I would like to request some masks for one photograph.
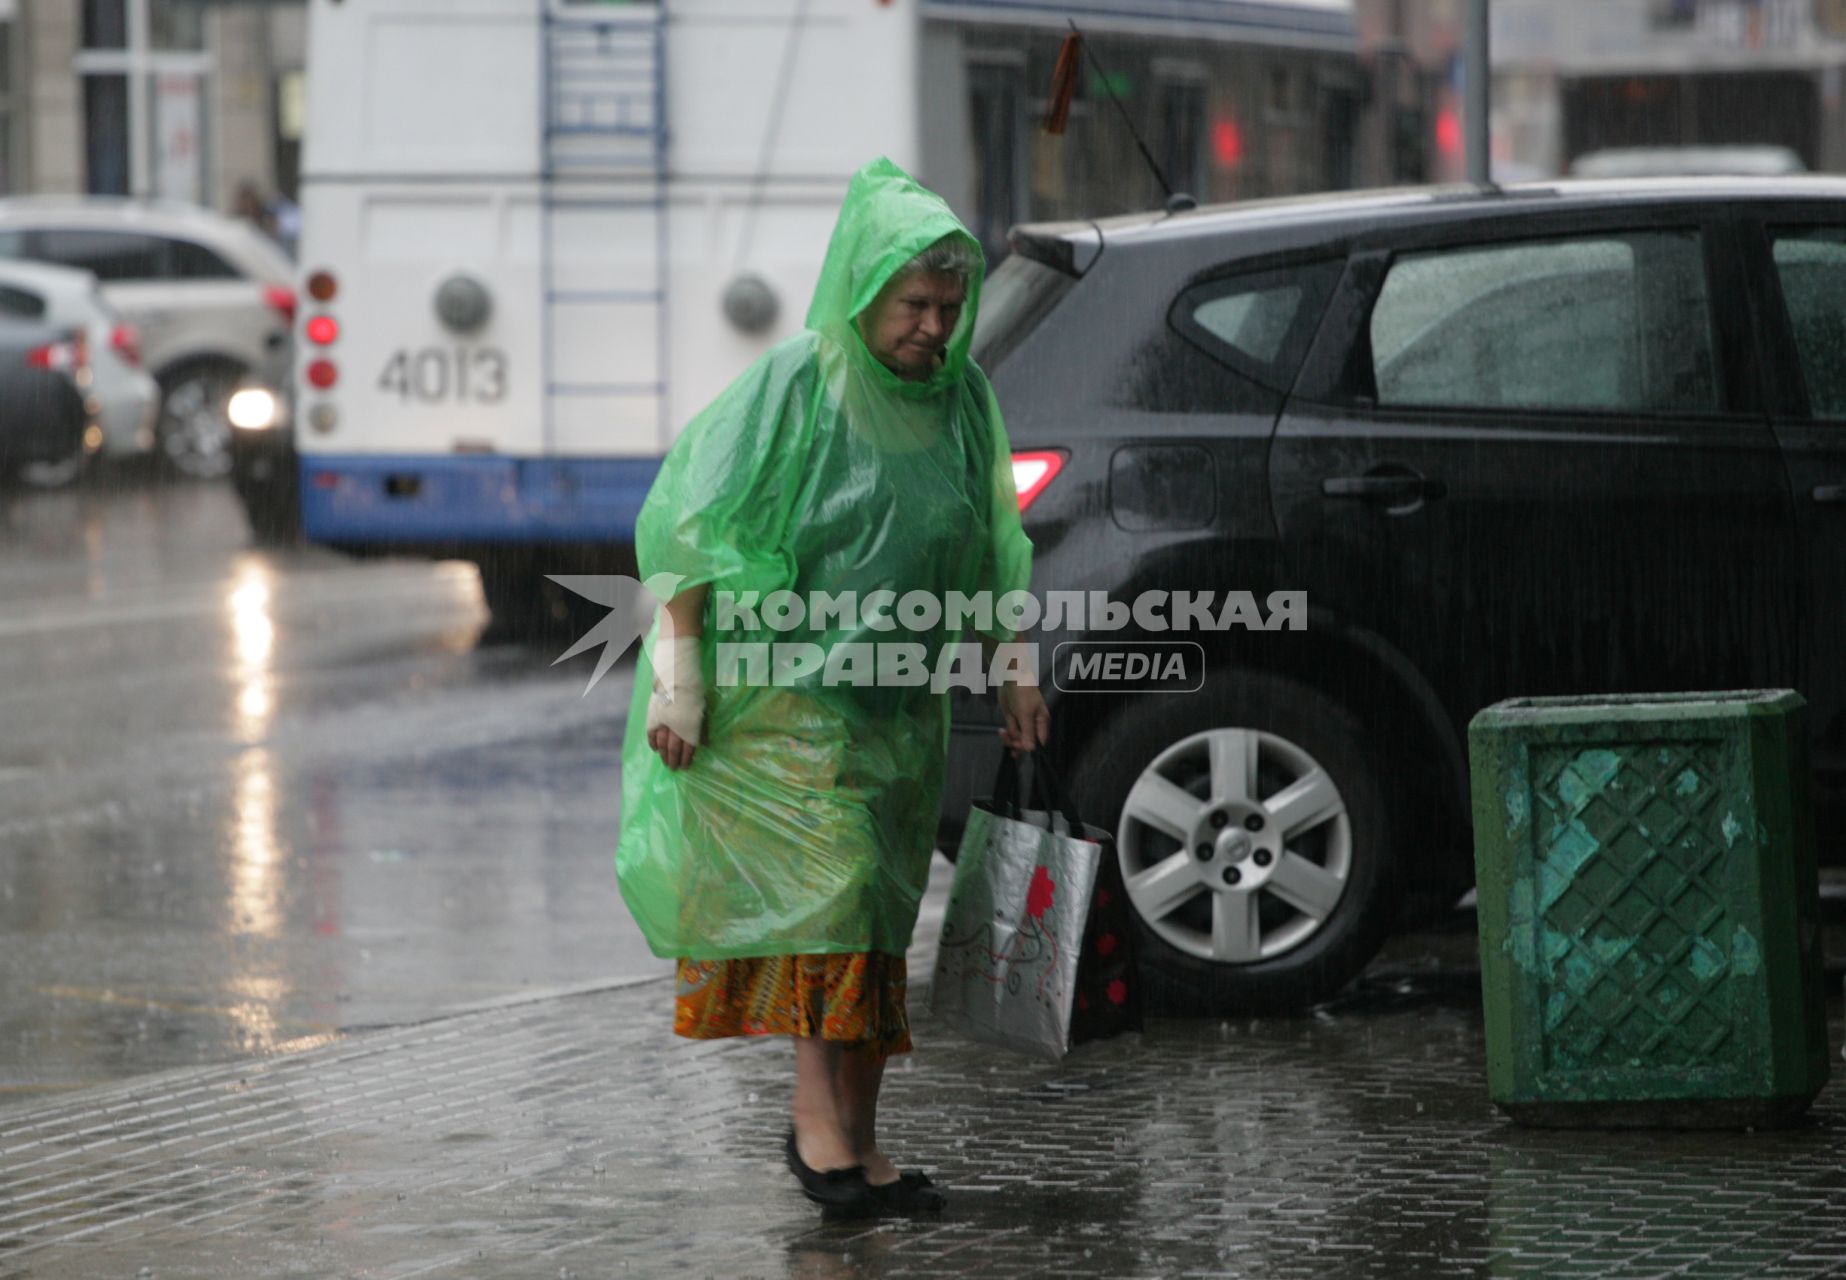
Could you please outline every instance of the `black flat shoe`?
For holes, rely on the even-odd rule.
[[[894,1211],[936,1213],[944,1209],[945,1197],[922,1172],[905,1172],[893,1183],[879,1185],[865,1184],[871,1196],[883,1209]]]
[[[854,1211],[874,1211],[880,1204],[865,1181],[863,1166],[859,1165],[823,1171],[811,1169],[799,1155],[795,1132],[791,1129],[785,1140],[785,1155],[788,1166],[795,1175],[806,1198],[828,1209]]]

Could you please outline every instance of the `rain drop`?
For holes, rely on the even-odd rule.
[[[747,1102],[753,1104],[757,1102],[759,1097],[758,1093],[754,1092],[748,1093],[746,1098]]]
[[[153,1280],[154,1273],[150,1267],[142,1267],[136,1272],[137,1280]]]
[[[600,1158],[593,1163],[592,1170],[593,1173],[599,1175],[605,1172],[606,1165]]]

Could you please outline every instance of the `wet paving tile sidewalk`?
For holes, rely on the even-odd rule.
[[[793,1059],[786,1041],[684,1043],[669,1034],[671,985],[658,981],[519,1004],[354,1035],[289,1057],[178,1071],[0,1110],[0,1277],[536,1277],[1060,1277],[1819,1276],[1846,1271],[1846,1092],[1830,1085],[1805,1127],[1780,1133],[1591,1135],[1515,1130],[1485,1100],[1475,978],[1384,979],[1315,1016],[1253,1022],[1153,1020],[1146,1035],[1085,1048],[1057,1067],[973,1047],[934,1025],[914,992],[917,1053],[894,1061],[886,1086],[887,1148],[904,1163],[929,1168],[953,1198],[939,1219],[827,1224],[798,1194],[779,1157]]]

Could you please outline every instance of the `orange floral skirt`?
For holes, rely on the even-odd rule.
[[[678,960],[674,1031],[679,1036],[695,1039],[782,1034],[866,1045],[882,1056],[911,1051],[906,1005],[907,971],[904,955],[877,952],[818,955],[789,955],[712,961]]]

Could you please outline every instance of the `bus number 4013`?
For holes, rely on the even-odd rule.
[[[400,349],[392,354],[379,380],[379,389],[406,402],[438,403],[450,400],[478,403],[497,403],[506,395],[506,359],[503,352],[494,348],[455,348],[431,347],[415,351]]]

